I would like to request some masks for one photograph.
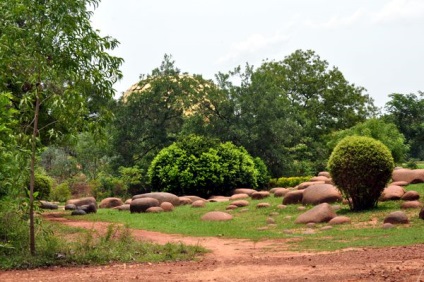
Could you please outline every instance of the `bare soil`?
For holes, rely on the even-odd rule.
[[[70,267],[57,267],[29,270],[0,271],[0,281],[107,281],[241,281],[245,282],[252,281],[394,281],[424,281],[424,244],[403,247],[369,248],[348,249],[335,252],[307,253],[286,251],[287,241],[283,239],[255,242],[239,239],[227,239],[216,237],[191,237],[175,234],[170,234],[141,230],[132,230],[133,236],[139,240],[146,240],[162,244],[169,242],[181,242],[187,244],[203,246],[212,251],[194,261],[179,262],[132,264],[113,264],[105,266]],[[102,222],[94,222],[77,221],[66,219],[57,214],[50,214],[48,219],[72,226],[93,229],[103,233],[109,224]]]

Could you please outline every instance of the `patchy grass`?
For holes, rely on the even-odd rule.
[[[205,208],[193,208],[189,206],[182,206],[169,213],[151,213],[131,214],[127,212],[112,210],[100,209],[97,214],[91,214],[79,218],[83,220],[104,221],[108,222],[123,223],[132,228],[158,231],[168,233],[177,233],[192,236],[218,236],[230,238],[243,238],[255,241],[280,238],[286,238],[290,245],[290,249],[297,250],[334,250],[351,247],[382,246],[398,246],[422,243],[421,233],[424,225],[424,221],[418,218],[419,209],[405,210],[411,221],[409,225],[400,225],[390,229],[382,229],[384,217],[389,213],[400,209],[400,201],[380,202],[378,208],[369,211],[353,212],[345,205],[341,205],[341,209],[337,211],[338,215],[348,216],[352,219],[352,224],[334,226],[328,230],[320,230],[325,224],[318,224],[313,227],[315,234],[306,234],[309,228],[304,225],[300,225],[293,223],[297,216],[304,212],[298,210],[299,205],[291,205],[284,209],[276,208],[282,202],[281,198],[270,197],[262,200],[250,200],[250,205],[245,208],[239,208],[233,211],[227,211],[235,217],[232,221],[222,222],[205,222],[200,220],[201,216],[209,211],[224,211],[229,202],[213,203],[208,203]],[[424,196],[424,184],[408,185],[407,190],[415,190]],[[267,202],[271,204],[271,208],[255,208],[259,202]],[[267,224],[267,218],[272,218],[275,222],[274,226]]]
[[[201,246],[189,246],[181,244],[168,243],[164,245],[153,244],[148,242],[138,241],[133,238],[128,227],[117,226],[110,224],[105,234],[100,234],[93,230],[69,227],[58,223],[54,223],[46,222],[44,228],[44,235],[38,236],[37,247],[37,255],[31,256],[28,250],[1,249],[0,269],[7,269],[30,268],[52,266],[95,265],[108,264],[114,262],[129,263],[158,262],[169,261],[192,260],[198,255],[207,251]]]

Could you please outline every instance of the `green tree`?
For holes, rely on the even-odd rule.
[[[114,124],[113,150],[117,156],[115,167],[123,166],[128,167],[138,165],[141,170],[146,171],[152,160],[161,149],[170,145],[180,136],[190,133],[190,129],[184,125],[189,119],[198,120],[195,116],[201,116],[202,124],[207,117],[202,116],[208,105],[208,93],[216,87],[209,81],[204,80],[201,76],[184,74],[177,68],[171,56],[165,55],[164,60],[159,68],[154,69],[148,76],[140,76],[141,80],[122,96],[115,109],[116,117]]]
[[[99,0],[38,0],[5,0],[0,2],[2,17],[0,24],[0,71],[2,75],[0,79],[0,86],[11,92],[13,96],[11,100],[19,113],[21,130],[21,146],[30,148],[30,206],[29,210],[30,222],[30,252],[35,254],[34,213],[34,190],[36,155],[41,142],[68,133],[81,131],[84,125],[103,125],[111,116],[106,106],[114,94],[112,85],[121,75],[119,68],[122,63],[122,59],[109,55],[107,51],[115,48],[119,44],[114,38],[102,37],[91,27],[90,20],[92,13],[87,7],[97,7]]]
[[[394,123],[402,134],[405,136],[407,142],[410,146],[410,153],[411,157],[419,159],[424,159],[424,92],[418,91],[418,94],[403,94],[395,93],[388,96],[392,99],[386,103],[385,108],[388,114],[384,118],[390,122]]]
[[[381,142],[370,137],[358,136],[348,136],[338,143],[331,155],[328,163],[328,167],[335,185],[339,188],[349,202],[350,209],[358,211],[369,209],[376,207],[381,193],[391,177],[394,166],[394,162],[389,149]]]
[[[409,146],[405,142],[405,137],[399,131],[395,124],[386,122],[382,119],[376,119],[374,118],[358,124],[350,128],[345,130],[337,131],[328,136],[329,143],[327,143],[331,151],[332,151],[339,142],[344,138],[348,136],[365,136],[373,138],[380,141],[389,148],[393,157],[394,161],[399,164],[405,161],[409,150]]]
[[[224,93],[222,97],[214,108],[216,113],[208,126],[207,132],[223,140],[231,141],[246,148],[248,152],[263,159],[269,168],[273,177],[278,177],[284,175],[307,175],[314,174],[318,170],[325,168],[325,162],[321,161],[326,159],[330,153],[326,148],[323,136],[333,131],[348,128],[375,114],[376,110],[371,99],[366,93],[365,89],[348,82],[337,68],[330,68],[327,62],[310,50],[306,51],[298,50],[279,61],[265,61],[256,69],[249,65],[243,70],[239,67],[227,74],[217,74],[218,85]]]

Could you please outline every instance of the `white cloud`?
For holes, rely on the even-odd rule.
[[[235,60],[236,59],[245,55],[252,54],[265,49],[272,48],[272,47],[282,43],[288,42],[290,36],[284,36],[277,33],[271,36],[267,36],[262,34],[255,33],[257,34],[251,34],[249,37],[242,41],[238,42],[232,44],[228,53],[223,56],[219,58],[217,63],[220,64]]]
[[[422,19],[424,16],[424,1],[420,0],[392,0],[386,4],[380,11],[375,14],[374,21],[377,23],[383,23],[397,21],[399,20],[406,21],[404,20],[411,21],[418,19]]]

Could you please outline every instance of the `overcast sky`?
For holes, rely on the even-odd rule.
[[[172,55],[177,67],[184,72],[203,75],[205,79],[214,79],[214,75],[220,71],[226,72],[247,62],[258,67],[263,59],[280,60],[298,49],[312,49],[331,66],[337,66],[348,81],[356,85],[365,87],[377,106],[382,107],[388,100],[388,93],[415,93],[419,90],[424,91],[424,0],[263,0],[259,1],[245,0],[102,0],[93,17],[93,26],[101,31],[101,35],[109,35],[119,40],[121,46],[112,53],[125,59],[122,69],[124,77],[115,87],[119,95],[139,80],[139,75],[149,73],[160,64],[165,53]]]

